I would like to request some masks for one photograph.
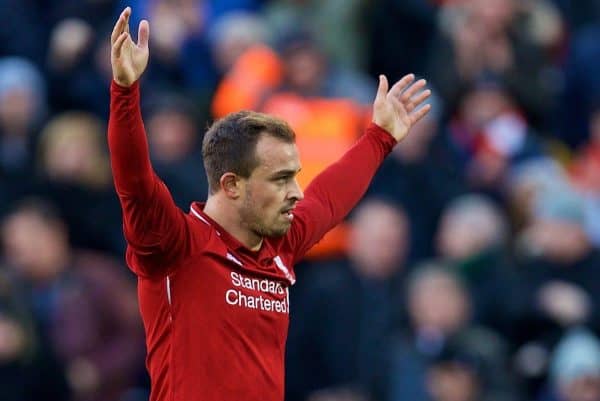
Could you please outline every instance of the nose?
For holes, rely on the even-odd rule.
[[[303,200],[304,196],[303,192],[298,183],[296,179],[295,180],[294,178],[293,183],[288,196],[296,201]]]

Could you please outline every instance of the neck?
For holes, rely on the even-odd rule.
[[[246,247],[253,251],[258,251],[263,243],[263,238],[242,225],[238,209],[234,207],[231,201],[224,199],[219,194],[209,195],[204,208],[204,213],[212,219]]]

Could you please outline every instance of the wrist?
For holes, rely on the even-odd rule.
[[[118,93],[130,93],[134,91],[138,88],[139,84],[139,81],[136,81],[128,85],[120,83],[117,80],[113,79],[111,83],[111,86],[112,90],[117,92]]]
[[[118,86],[122,88],[129,88],[133,86],[137,81],[136,81],[129,83],[126,82],[113,77],[112,81]]]
[[[374,122],[371,122],[367,128],[365,134],[375,138],[379,142],[384,146],[387,151],[391,151],[397,143],[397,141],[391,133],[381,126]]]

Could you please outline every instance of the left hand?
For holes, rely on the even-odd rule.
[[[429,104],[419,107],[431,94],[430,90],[421,90],[425,87],[426,81],[422,79],[413,83],[415,78],[413,74],[409,74],[394,84],[392,88],[388,91],[388,83],[387,79],[384,75],[380,75],[380,80],[377,95],[373,107],[373,122],[387,131],[399,142],[406,137],[412,127],[430,111],[431,107]]]

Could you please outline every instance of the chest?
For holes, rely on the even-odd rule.
[[[227,337],[232,336],[252,341],[272,341],[278,344],[284,342],[287,331],[290,310],[289,295],[289,282],[285,277],[286,266],[281,257],[266,258],[259,262],[231,252],[215,252],[207,251],[183,263],[178,271],[168,278],[168,291],[173,319],[192,321],[204,332]]]

